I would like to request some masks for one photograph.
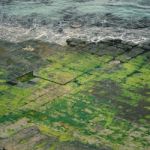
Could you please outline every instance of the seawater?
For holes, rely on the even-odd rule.
[[[149,39],[150,35],[150,0],[0,0],[0,38],[5,39],[11,41],[21,41],[31,39],[38,39],[63,44],[67,38],[73,37],[84,38],[88,40],[92,40],[96,41],[106,38],[119,38],[130,41],[139,42]],[[75,24],[77,23],[82,25],[78,28],[72,28],[71,24]]]

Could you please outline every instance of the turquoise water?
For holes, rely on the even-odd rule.
[[[112,13],[119,16],[127,19],[131,17],[137,17],[136,19],[140,17],[150,17],[150,4],[149,0],[145,0],[145,4],[143,0],[115,0],[87,0],[82,2],[82,0],[49,0],[45,1],[35,0],[20,0],[22,1],[14,0],[9,1],[11,2],[4,1],[0,6],[1,14],[6,14],[9,16],[17,15],[18,17],[23,16],[30,15],[34,13],[41,15],[44,17],[48,17],[50,19],[61,19],[67,9],[71,12],[69,13],[74,13],[78,15],[82,15],[91,14],[96,13],[94,14],[101,15],[107,13]]]
[[[5,33],[0,33],[0,37],[3,38],[14,36],[9,34],[10,28],[14,33],[17,32],[14,28],[19,27],[21,31],[21,27],[24,31],[25,30],[33,28],[36,29],[42,28],[42,30],[51,30],[55,32],[60,31],[65,31],[67,28],[67,36],[72,36],[74,29],[70,28],[70,24],[77,22],[83,26],[79,29],[83,29],[77,33],[87,36],[82,31],[90,29],[92,33],[95,29],[101,29],[101,28],[105,31],[106,28],[110,28],[109,29],[110,36],[112,36],[110,30],[114,33],[114,28],[120,31],[121,30],[130,34],[130,30],[138,30],[136,31],[131,31],[131,35],[136,37],[141,35],[147,39],[149,35],[150,21],[150,0],[2,0],[0,3],[0,24],[7,32],[6,25],[9,26],[8,35],[4,34]],[[72,34],[68,34],[69,31]],[[135,35],[137,31],[138,35]],[[33,35],[32,33],[31,39]]]

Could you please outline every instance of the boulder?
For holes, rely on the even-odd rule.
[[[73,47],[82,47],[86,46],[87,42],[80,39],[72,38],[66,40],[68,46]]]

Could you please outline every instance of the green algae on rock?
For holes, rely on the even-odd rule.
[[[120,40],[108,40],[97,43],[70,39],[67,46],[61,46],[39,41],[28,41],[15,44],[2,41],[0,43],[2,56],[0,54],[0,62],[1,66],[0,71],[0,127],[4,130],[0,130],[0,146],[8,150],[13,145],[15,150],[25,149],[26,150],[32,149],[43,150],[78,150],[116,150],[118,149],[141,150],[150,148],[149,136],[150,110],[150,80],[149,76],[150,72],[150,54],[148,48],[143,46],[131,43],[126,43]],[[7,81],[13,81],[17,80],[16,84],[12,85]],[[21,65],[16,66],[19,62]]]

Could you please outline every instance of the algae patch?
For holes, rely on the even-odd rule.
[[[16,150],[20,150],[23,146],[25,150],[31,149],[46,150],[70,149],[77,150],[99,150],[103,149],[107,150],[118,149],[141,150],[150,148],[149,136],[150,110],[150,90],[149,77],[150,71],[149,52],[146,48],[130,43],[125,43],[120,40],[114,40],[102,41],[98,43],[90,43],[78,40],[72,41],[72,38],[65,47],[39,41],[28,41],[17,44],[9,43],[13,50],[11,51],[6,44],[1,44],[3,49],[2,53],[7,52],[7,57],[3,57],[1,65],[0,74],[0,125],[5,131],[0,130],[0,145],[8,150],[13,144]],[[28,119],[25,124],[17,125],[24,118]],[[24,47],[32,47],[35,51],[27,51]],[[6,83],[13,80],[13,86]],[[134,53],[137,48],[141,49]],[[11,126],[11,130],[7,130]],[[111,51],[112,46],[113,50]]]

